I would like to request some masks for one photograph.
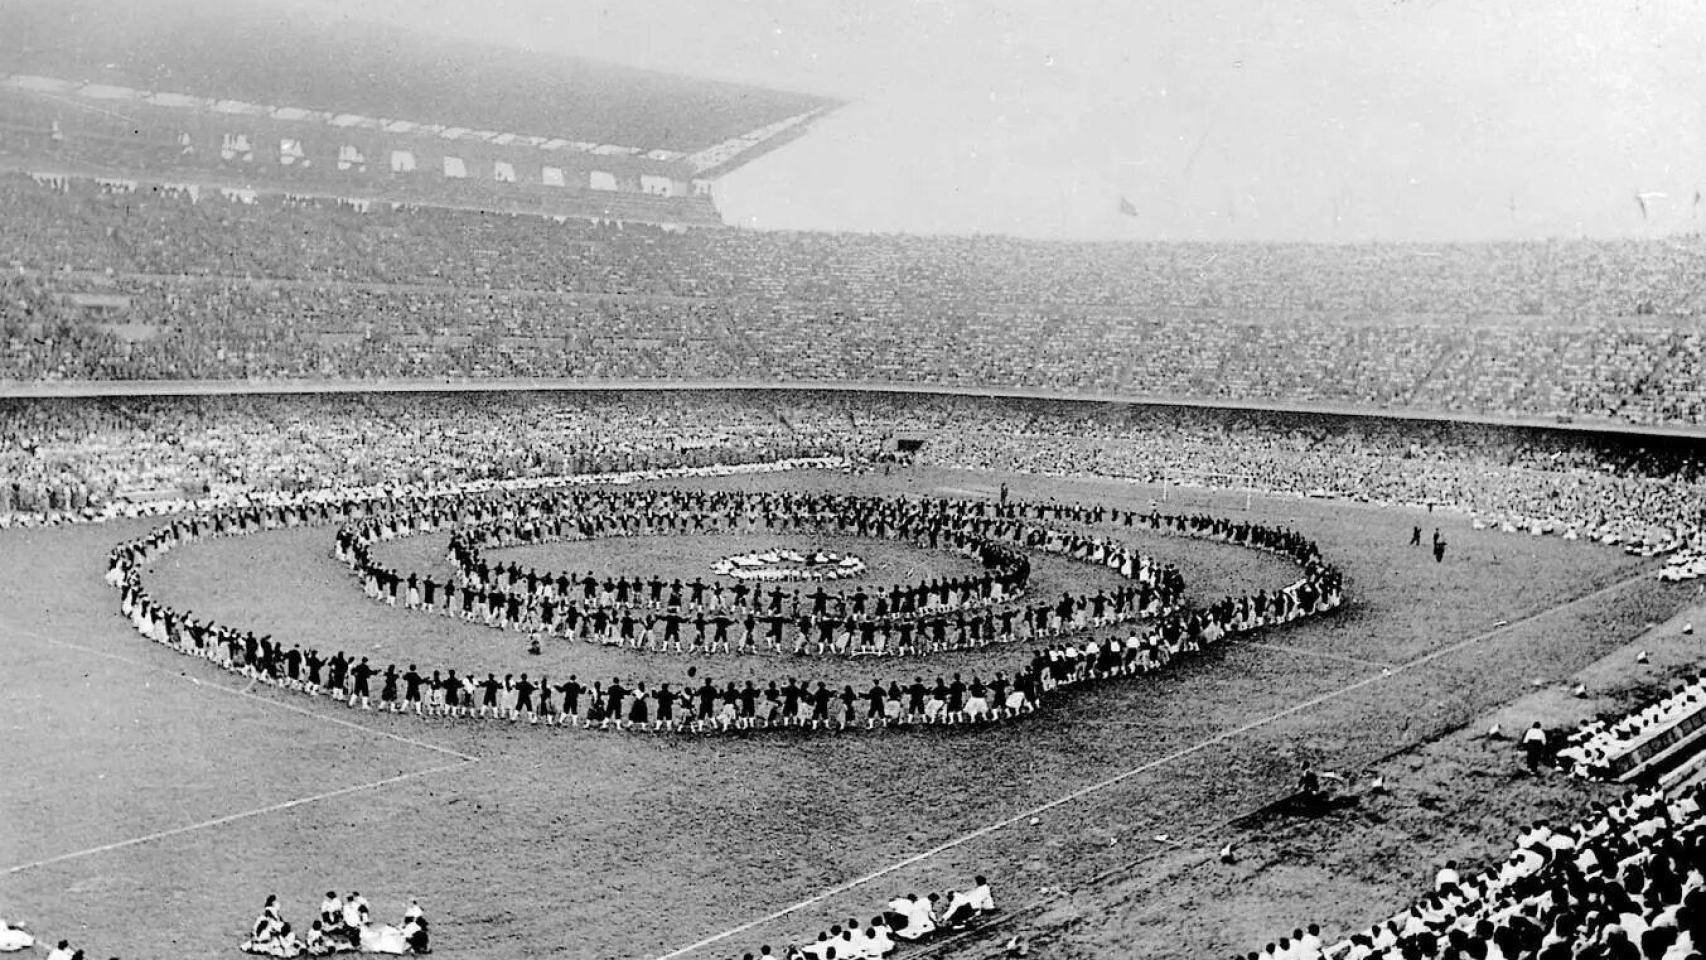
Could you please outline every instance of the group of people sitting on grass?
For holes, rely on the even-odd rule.
[[[356,707],[452,718],[481,718],[612,729],[697,732],[778,727],[845,730],[917,723],[974,723],[1006,719],[1034,710],[1050,690],[1159,669],[1175,658],[1232,634],[1332,610],[1341,603],[1340,573],[1323,562],[1313,542],[1292,532],[1205,516],[1136,515],[1095,507],[1002,504],[1006,512],[1029,511],[1058,523],[1084,525],[1116,523],[1184,536],[1207,537],[1280,554],[1303,567],[1303,577],[1283,589],[1219,601],[1205,608],[1173,612],[1124,637],[1053,632],[1013,676],[939,678],[932,687],[916,676],[910,684],[877,678],[866,688],[843,684],[838,692],[826,681],[714,683],[707,677],[694,689],[672,689],[667,683],[582,683],[574,676],[558,684],[547,679],[471,671],[382,668],[367,658],[334,651],[330,656],[177,611],[154,600],[143,583],[142,572],[172,547],[207,535],[233,535],[378,510],[388,513],[394,506],[355,501],[319,512],[235,511],[182,519],[112,550],[109,581],[120,589],[120,610],[142,636],[260,681],[311,694],[328,694]],[[415,501],[413,510],[430,511],[433,501]]]
[[[37,939],[26,930],[22,924],[13,925],[4,920],[0,920],[0,952],[19,952],[31,950],[36,946]],[[60,939],[47,955],[47,960],[86,960],[86,951],[80,948],[73,948],[69,940]],[[119,960],[115,957],[110,960]]]
[[[1706,542],[1696,547],[1677,551],[1666,559],[1665,565],[1658,575],[1659,579],[1669,582],[1691,581],[1706,577]]]
[[[1605,779],[1617,772],[1612,766],[1642,743],[1706,710],[1706,675],[1697,674],[1666,695],[1618,718],[1599,717],[1584,721],[1566,737],[1565,745],[1554,753],[1557,759],[1570,773],[1589,779]]]
[[[7,953],[33,951],[38,942],[37,937],[28,930],[23,922],[11,922],[0,918],[0,953]],[[47,955],[47,960],[86,960],[86,952],[79,948],[73,948],[69,940],[60,939]],[[110,960],[119,960],[115,957]]]
[[[779,956],[781,960],[877,960],[890,954],[903,944],[925,942],[943,933],[962,930],[996,911],[989,883],[984,876],[978,875],[970,889],[947,891],[945,895],[933,892],[921,897],[915,893],[897,896],[886,903],[881,913],[862,923],[856,916],[820,932],[813,941],[789,943]],[[757,954],[746,952],[742,960],[779,960],[771,945],[764,945]]]
[[[344,952],[355,952],[398,955],[430,953],[429,923],[417,900],[411,899],[398,925],[374,922],[367,899],[354,890],[344,899],[334,891],[328,891],[320,906],[319,913],[306,930],[300,932],[285,920],[277,895],[270,895],[240,948],[244,953],[288,959],[303,956],[319,957]]]
[[[26,930],[22,924],[14,925],[0,917],[0,952],[14,952],[28,949],[34,946],[35,942],[34,936]]]
[[[1670,797],[1656,787],[1630,792],[1612,804],[1596,804],[1592,814],[1577,824],[1557,828],[1539,820],[1516,838],[1515,848],[1507,857],[1475,874],[1450,861],[1435,876],[1434,887],[1404,911],[1323,948],[1317,935],[1300,942],[1289,938],[1248,953],[1242,960],[1492,960],[1687,960],[1706,954],[1706,818],[1702,817],[1703,788],[1695,787]]]

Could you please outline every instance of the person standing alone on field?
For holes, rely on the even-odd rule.
[[[1323,799],[1323,795],[1319,776],[1310,764],[1305,763],[1297,781],[1297,801],[1302,810],[1306,812],[1314,812],[1318,810]]]
[[[1547,743],[1547,735],[1540,722],[1536,720],[1520,741],[1528,768],[1532,772],[1538,772]]]

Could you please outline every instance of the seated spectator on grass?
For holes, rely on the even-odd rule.
[[[0,952],[14,952],[33,948],[36,939],[20,925],[13,925],[0,918]]]
[[[941,925],[949,929],[957,929],[964,926],[979,917],[995,909],[989,886],[985,877],[980,875],[975,878],[973,887],[969,890],[951,892],[949,900],[941,918]]]

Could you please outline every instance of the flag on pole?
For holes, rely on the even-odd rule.
[[[1139,215],[1136,207],[1122,194],[1119,203],[1119,211],[1122,215],[1136,217]]]

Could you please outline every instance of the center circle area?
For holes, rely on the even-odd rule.
[[[590,573],[596,578],[640,574],[689,583],[697,578],[709,586],[721,582],[727,589],[740,581],[716,573],[716,567],[729,557],[768,553],[780,549],[804,555],[819,553],[858,557],[864,565],[860,574],[837,582],[840,589],[885,589],[890,585],[979,575],[986,569],[978,561],[949,550],[933,550],[910,543],[836,534],[784,534],[761,532],[726,532],[671,536],[618,537],[484,548],[483,555],[494,563],[517,563],[520,567],[566,573],[572,578]],[[442,558],[445,533],[381,543],[381,556],[409,569],[449,571]],[[790,591],[801,587],[809,594],[816,587],[803,579],[775,584]],[[1056,573],[1063,579],[1081,570],[1063,565]],[[1117,584],[1117,578],[1110,574],[1096,581]],[[758,581],[747,581],[747,586],[756,588]]]
[[[711,565],[712,572],[720,576],[747,583],[772,583],[797,582],[818,583],[845,580],[862,576],[868,566],[858,554],[812,549],[800,551],[782,547],[773,549],[735,554],[720,559]]]

